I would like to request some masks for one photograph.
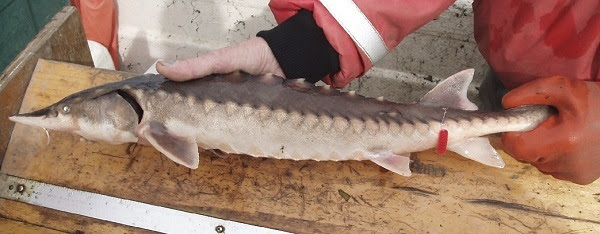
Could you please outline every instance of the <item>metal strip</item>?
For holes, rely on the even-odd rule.
[[[357,45],[367,56],[373,65],[387,54],[387,47],[384,41],[376,29],[358,7],[352,0],[320,0],[322,4],[344,29],[354,41]],[[379,4],[374,2],[373,4]]]
[[[9,199],[75,214],[154,231],[166,233],[244,233],[287,233],[282,231],[211,217],[192,213],[114,197],[67,188],[12,176],[0,173],[0,198]]]

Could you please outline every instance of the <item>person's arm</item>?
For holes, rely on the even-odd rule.
[[[214,50],[198,57],[184,60],[176,61],[171,64],[159,61],[156,66],[156,70],[162,75],[171,80],[178,81],[183,81],[200,78],[204,77],[211,74],[223,74],[241,70],[253,74],[259,74],[272,73],[283,77],[283,73],[266,42],[261,38],[253,38],[238,44]]]
[[[269,72],[294,78],[307,78],[312,81],[321,79],[337,88],[341,88],[370,69],[374,63],[394,48],[405,37],[437,16],[455,1],[453,0],[419,1],[413,0],[392,0],[375,4],[371,1],[363,0],[349,0],[321,1],[329,5],[327,9],[319,0],[308,1],[272,0],[269,4],[279,25],[272,30],[261,32],[258,37],[234,46],[219,49],[198,58],[176,62],[171,66],[157,65],[158,72],[173,80],[186,80],[200,77],[213,73],[224,73],[237,70],[243,70],[252,74]],[[362,25],[367,27],[355,28],[349,32],[371,32],[364,34],[349,34],[342,25]],[[353,13],[346,17],[333,17],[330,10],[336,14]],[[360,19],[358,23],[347,24],[348,19]],[[355,8],[351,12],[345,8],[349,4],[354,4]],[[303,38],[293,42],[291,38]],[[345,2],[346,5],[339,5],[338,2]]]
[[[581,184],[588,184],[600,178],[600,13],[600,1],[567,1],[549,0],[545,1],[475,1],[473,5],[475,23],[474,30],[479,49],[499,80],[509,89],[513,89],[504,96],[503,105],[507,108],[531,104],[539,104],[552,105],[558,112],[532,131],[521,133],[505,133],[503,139],[504,148],[512,156],[518,160],[535,166],[542,172],[563,180],[567,180]]]
[[[339,66],[339,72],[329,73],[324,77],[307,77],[312,80],[324,78],[325,82],[337,88],[344,87],[353,79],[362,75],[372,67],[375,63],[392,50],[408,35],[435,18],[450,6],[455,0],[435,0],[429,1],[407,0],[393,0],[376,3],[368,0],[324,0],[320,1],[292,0],[272,0],[269,4],[278,23],[282,23],[291,18],[296,17],[299,11],[304,10],[312,12],[312,18],[333,50],[337,52],[338,63],[333,62],[328,64]],[[289,73],[300,77],[304,74],[296,70],[309,70],[314,65],[293,59],[297,53],[310,50],[310,44],[297,41],[295,46],[285,42],[289,39],[274,33],[276,35],[262,34],[273,50],[285,73]],[[299,27],[294,27],[279,31],[289,34],[300,34],[306,29]],[[322,70],[330,71],[336,67],[330,67]],[[332,55],[328,55],[325,59],[330,59]]]

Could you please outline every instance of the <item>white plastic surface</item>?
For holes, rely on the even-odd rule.
[[[87,40],[88,44],[92,57],[94,64],[95,68],[101,68],[106,69],[115,70],[114,64],[112,60],[112,58],[107,48],[101,44],[97,42],[92,40]]]

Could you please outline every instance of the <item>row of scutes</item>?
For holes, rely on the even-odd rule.
[[[369,118],[347,117],[328,113],[326,114],[302,113],[295,111],[290,111],[283,109],[273,109],[264,105],[257,106],[253,106],[249,104],[239,104],[234,102],[228,101],[224,103],[218,103],[208,99],[203,100],[198,100],[202,105],[205,114],[210,114],[219,109],[224,111],[228,117],[232,117],[236,115],[240,115],[245,118],[256,117],[261,124],[269,124],[289,122],[294,126],[300,129],[310,130],[319,127],[326,131],[333,130],[340,132],[344,132],[351,130],[356,134],[368,133],[372,135],[390,133],[394,135],[400,134],[411,135],[416,131],[421,134],[428,134],[431,128],[435,123],[416,122],[412,123],[408,122],[401,123],[390,118],[385,119],[381,118]]]

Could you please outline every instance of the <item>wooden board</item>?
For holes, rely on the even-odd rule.
[[[586,187],[556,180],[540,173],[533,167],[519,163],[501,152],[507,164],[505,169],[491,168],[453,154],[438,156],[430,151],[413,154],[413,177],[403,177],[387,171],[370,162],[324,162],[266,159],[240,155],[221,158],[201,152],[200,167],[195,170],[189,170],[172,162],[152,148],[133,145],[113,145],[81,141],[77,135],[50,131],[50,145],[43,130],[16,124],[1,171],[13,175],[68,187],[254,224],[300,233],[329,232],[384,232],[388,233],[417,232],[465,232],[482,231],[495,233],[534,232],[556,233],[573,232],[590,232],[600,229],[600,181]],[[69,94],[90,86],[121,79],[125,76],[77,65],[41,60],[37,66],[23,101],[21,112],[27,112],[47,106]]]
[[[46,234],[64,233],[62,232],[50,229],[43,227],[37,226],[30,224],[21,222],[0,217],[0,227],[2,228],[2,232],[5,233],[17,233],[21,234],[38,233],[48,233]]]
[[[41,58],[68,62],[91,66],[94,66],[88,46],[86,37],[76,8],[69,6],[64,8],[54,16],[50,22],[45,26],[27,46],[0,75],[0,116],[7,116],[18,111],[26,88],[38,59]],[[1,163],[10,137],[13,129],[14,123],[5,118],[0,118],[0,163]]]

